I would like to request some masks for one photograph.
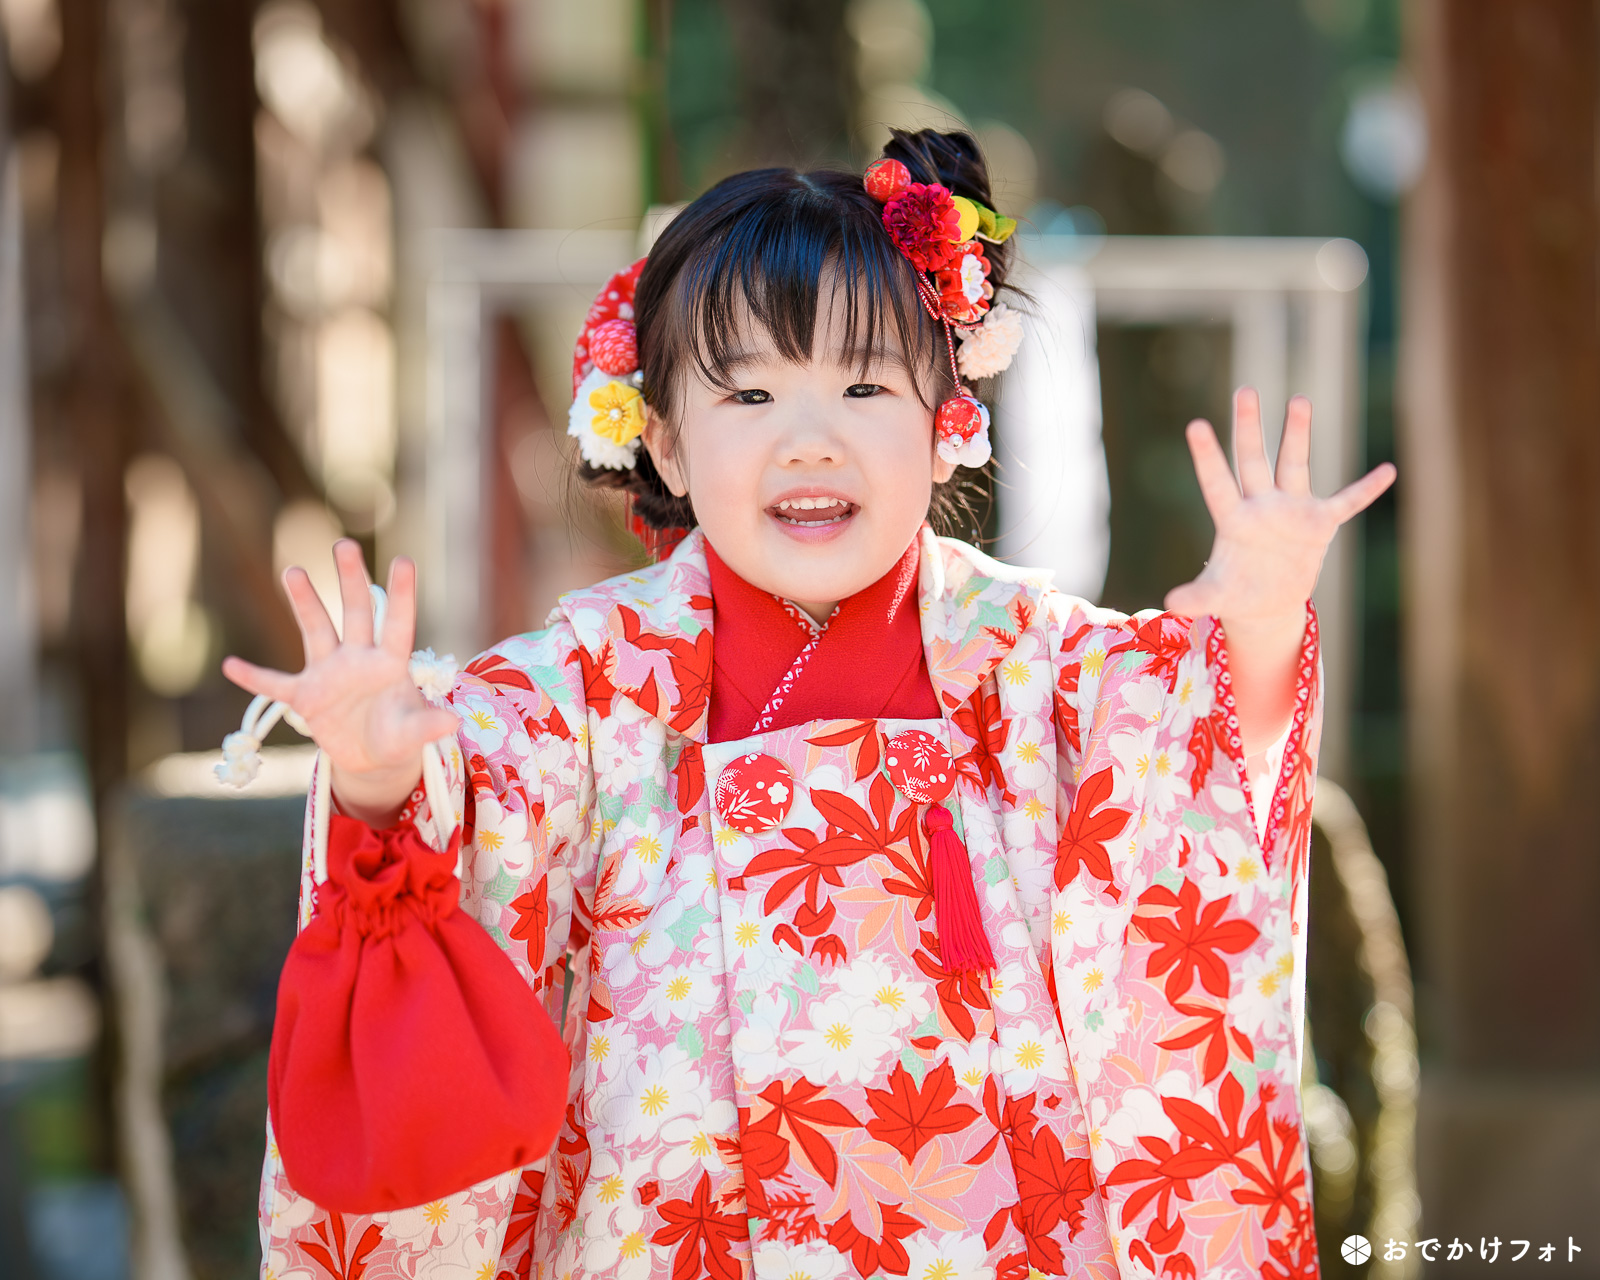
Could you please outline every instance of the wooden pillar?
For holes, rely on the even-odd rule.
[[[845,25],[845,0],[727,0],[726,9],[729,30],[735,46],[746,131],[742,147],[751,166],[786,164],[806,168],[849,158],[849,138],[856,93],[854,47]]]
[[[105,217],[105,5],[98,0],[61,0],[62,49],[55,77],[55,118],[60,145],[58,228],[62,289],[72,341],[61,406],[79,458],[83,519],[73,611],[74,648],[78,664],[88,763],[97,804],[125,772],[127,752],[128,651],[124,604],[127,514],[124,481],[129,445],[121,350],[105,292],[101,254]]]
[[[255,127],[258,107],[252,39],[255,0],[179,0],[175,6],[183,28],[183,73],[186,114],[184,155],[175,172],[166,176],[160,187],[161,248],[160,282],[163,298],[239,420],[243,444],[265,465],[285,499],[309,497],[318,492],[299,450],[280,421],[265,392],[262,333],[263,275],[256,166]]]
[[[1410,10],[1410,58],[1427,106],[1429,165],[1407,211],[1403,269],[1401,470],[1416,916],[1422,1050],[1424,1211],[1438,1229],[1467,1231],[1506,1213],[1520,1202],[1565,1237],[1592,1207],[1593,1174],[1565,1178],[1549,1154],[1586,1124],[1600,1142],[1600,786],[1600,332],[1597,328],[1596,116],[1600,73],[1594,0],[1521,0],[1509,5],[1417,0]]]

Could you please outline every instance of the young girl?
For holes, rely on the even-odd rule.
[[[522,1028],[548,1012],[571,1055],[554,1142],[421,1206],[341,1213],[297,1194],[270,1135],[260,1204],[265,1276],[288,1277],[913,1277],[917,1280],[1317,1275],[1292,1006],[1321,700],[1312,588],[1330,537],[1393,480],[1387,464],[1328,500],[1308,487],[1309,403],[1291,401],[1274,476],[1251,391],[1235,399],[1238,484],[1208,424],[1187,433],[1217,541],[1201,577],[1133,618],[1088,605],[927,526],[958,466],[987,461],[987,413],[961,381],[993,375],[1015,350],[1015,316],[1001,306],[1010,247],[970,137],[899,133],[867,175],[757,171],[728,178],[686,208],[642,262],[602,291],[576,350],[573,424],[590,480],[624,488],[663,561],[562,598],[545,630],[499,643],[429,701],[409,678],[415,572],[404,559],[391,566],[387,619],[376,637],[359,549],[335,547],[345,606],[341,641],[301,570],[285,577],[307,647],[305,671],[292,677],[228,659],[232,680],[293,707],[321,747],[335,808],[329,852],[307,853],[302,923],[311,917],[316,862],[349,881],[353,846],[388,868],[463,843],[460,901],[522,975],[502,1018]],[[491,1103],[440,1072],[419,1082],[464,1117]],[[1251,793],[1244,760],[1276,744],[1283,760],[1271,793]],[[447,791],[421,787],[425,743],[443,736]],[[419,1170],[445,1158],[441,1136],[405,1149]],[[561,1072],[560,1049],[504,1071]],[[285,1150],[288,1165],[319,1175],[313,1155]],[[280,1137],[293,1099],[273,1096]],[[397,979],[395,1019],[413,1007]]]

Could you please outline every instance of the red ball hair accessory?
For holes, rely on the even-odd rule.
[[[864,174],[864,184],[869,195],[880,204],[888,202],[906,191],[911,184],[911,176],[908,168],[902,161],[888,157],[883,157],[869,165]]]
[[[970,394],[962,393],[943,401],[936,412],[935,423],[939,455],[946,461],[971,467],[980,467],[990,459],[991,449],[988,432],[990,417],[987,407]]]
[[[626,377],[639,369],[636,329],[632,319],[617,318],[603,322],[594,330],[589,343],[589,354],[595,368],[613,376]]]
[[[628,321],[631,330],[634,317],[633,303],[638,279],[647,259],[642,258],[609,278],[591,306],[575,347],[573,367],[573,389],[575,395],[586,377],[596,369],[596,363],[591,357],[591,348],[597,332],[610,321],[620,319]]]

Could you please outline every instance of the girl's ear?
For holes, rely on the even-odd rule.
[[[645,405],[645,424],[642,434],[643,443],[661,477],[674,496],[681,498],[687,496],[687,485],[684,475],[677,441],[655,409]]]
[[[941,484],[950,480],[954,475],[957,464],[946,460],[938,453],[936,441],[932,464],[932,479],[935,484]]]

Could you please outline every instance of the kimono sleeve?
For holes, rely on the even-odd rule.
[[[1052,902],[1052,975],[1082,1104],[1094,1139],[1094,1164],[1124,1275],[1136,1273],[1129,1259],[1154,1273],[1238,1268],[1283,1277],[1314,1274],[1317,1265],[1298,1084],[1302,975],[1295,970],[1306,923],[1306,877],[1322,693],[1315,610],[1308,604],[1292,714],[1271,792],[1253,795],[1241,747],[1223,632],[1217,620],[1152,612],[1122,617],[1062,598],[1052,608],[1058,771],[1058,843]]]
[[[447,702],[460,719],[457,739],[442,751],[452,809],[446,828],[462,827],[461,905],[511,958],[571,1045],[575,1014],[564,1021],[568,972],[587,935],[581,899],[592,896],[595,848],[591,821],[595,798],[582,683],[571,629],[564,625],[504,642],[472,662],[458,678]],[[330,1213],[295,1193],[285,1177],[269,1121],[258,1211],[264,1276],[354,1272],[357,1262],[422,1278],[441,1268],[463,1268],[466,1274],[494,1274],[525,1170],[515,1168],[432,1204],[383,1214]],[[312,917],[314,906],[311,847],[316,789],[314,780],[306,819],[301,881],[300,928]],[[421,784],[401,813],[432,847],[441,847]]]

